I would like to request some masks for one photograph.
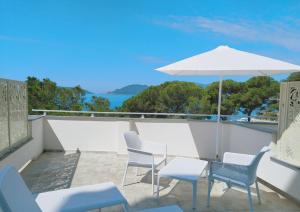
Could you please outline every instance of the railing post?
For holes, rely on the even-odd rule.
[[[145,118],[143,113],[141,116],[142,120],[143,119]]]
[[[91,117],[95,117],[93,113],[89,116]]]
[[[44,111],[43,114],[43,116],[46,116],[47,114],[48,113]]]

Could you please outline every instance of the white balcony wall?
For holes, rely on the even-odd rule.
[[[44,130],[44,146],[45,150],[56,150],[73,151],[78,149],[81,151],[105,151],[116,152],[119,154],[127,154],[123,133],[129,130],[133,130],[138,132],[142,139],[160,143],[168,144],[168,155],[207,158],[211,159],[215,157],[216,140],[216,123],[207,121],[198,121],[179,119],[136,119],[108,118],[70,117],[52,117],[50,116],[45,119]],[[232,124],[222,124],[222,139],[222,145],[220,149],[220,157],[226,151],[254,154],[263,146],[269,145],[272,138],[272,134]]]
[[[45,119],[44,132],[44,146],[45,150],[58,150],[71,151],[75,150],[86,151],[100,151],[117,152],[119,148],[119,142],[121,138],[122,133],[129,130],[129,121],[118,121],[115,119],[102,119],[94,118],[92,119],[84,117],[78,117],[74,119],[70,118],[53,118],[49,117]],[[119,128],[123,129],[120,132]]]
[[[252,129],[247,127],[241,126],[234,124],[226,123],[222,125],[222,140],[221,151],[224,152],[234,152],[246,154],[254,154],[258,152],[263,146],[269,146],[273,139],[273,137],[272,133],[265,131],[261,131],[256,129]]]
[[[32,160],[36,158],[42,153],[44,149],[43,144],[43,117],[40,118],[32,120],[29,121],[30,126],[31,124],[32,132],[32,139],[22,146],[15,151],[11,153],[6,157],[0,161],[0,168],[1,168],[7,164],[8,164],[12,165],[18,169],[20,169],[26,164]]]
[[[215,158],[215,139],[216,123],[212,122],[190,121],[177,119],[177,120],[152,119],[154,120],[141,120],[135,122],[136,128],[142,139],[160,143],[163,143],[167,144],[168,150],[169,155],[183,156],[205,158]]]
[[[95,118],[79,117],[73,118],[49,117],[45,120],[44,131],[44,145],[45,150],[58,150],[71,151],[79,149],[81,151],[105,151],[116,152],[120,154],[127,154],[123,133],[129,130],[134,130],[138,132],[142,139],[148,140],[153,142],[164,143],[168,145],[168,155],[208,158],[213,158],[215,154],[215,123],[211,122],[206,122],[165,119],[130,119],[104,118]]]

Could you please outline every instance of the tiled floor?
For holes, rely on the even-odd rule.
[[[136,168],[129,168],[127,178],[127,186],[122,190],[121,183],[126,161],[126,156],[122,156],[112,153],[98,153],[92,152],[72,153],[48,152],[43,154],[36,160],[23,170],[22,175],[30,189],[35,193],[45,191],[78,186],[95,184],[110,181],[114,182],[124,194],[133,210],[134,211],[147,208],[156,207],[173,204],[177,204],[185,211],[192,211],[192,188],[191,184],[180,181],[164,179],[161,180],[161,196],[158,201],[152,194],[151,187],[151,176],[146,169],[139,169],[139,175],[136,176]],[[211,208],[206,208],[207,190],[207,181],[205,177],[201,177],[198,186],[198,207],[196,211],[248,211],[247,195],[243,190],[235,188],[229,189],[223,183],[215,182],[212,192]],[[300,211],[300,207],[291,201],[284,198],[275,192],[260,184],[259,184],[261,192],[262,204],[258,204],[255,191],[253,189],[253,199],[255,211]],[[102,211],[121,211],[122,207],[112,207],[110,208],[102,209]]]

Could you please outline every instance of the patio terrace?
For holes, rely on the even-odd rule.
[[[161,184],[161,195],[159,200],[152,196],[151,185],[151,173],[147,173],[147,169],[140,168],[137,177],[135,168],[130,168],[128,173],[127,184],[122,190],[121,183],[125,166],[126,156],[113,153],[87,152],[75,153],[77,152],[45,152],[22,171],[22,175],[30,189],[34,193],[64,188],[95,184],[110,181],[114,182],[119,188],[128,200],[131,207],[134,211],[142,209],[163,206],[173,204],[177,204],[185,211],[191,211],[192,199],[191,184],[181,181],[162,179]],[[197,211],[248,211],[247,194],[243,190],[235,188],[228,190],[225,184],[216,182],[212,191],[212,200],[210,209],[206,208],[207,192],[207,179],[203,175],[198,184],[198,192]],[[253,189],[253,198],[255,211],[300,211],[300,207],[291,201],[283,197],[260,183],[260,187],[263,204],[259,205],[256,196],[255,189]],[[123,211],[119,205],[114,207],[101,209],[101,211]]]
[[[128,185],[123,190],[120,185],[127,157],[123,133],[129,130],[138,131],[142,139],[168,144],[168,161],[177,156],[207,159],[213,159],[215,155],[215,136],[216,122],[181,119],[141,118],[100,117],[88,117],[78,116],[70,117],[45,115],[47,116],[30,116],[30,123],[32,139],[5,158],[0,163],[0,167],[10,163],[20,170],[28,186],[33,193],[83,185],[88,185],[111,181],[117,185],[128,200],[132,209],[136,210],[173,204],[177,204],[186,211],[191,211],[192,205],[192,186],[188,183],[161,179],[161,196],[159,200],[152,196],[151,187],[151,177],[147,170],[140,168],[138,177],[135,168],[130,168],[126,179]],[[254,211],[300,211],[299,203],[300,195],[300,173],[297,169],[275,161],[270,158],[270,153],[266,153],[258,168],[258,178],[275,188],[276,192],[260,183],[262,205],[258,205],[254,188],[253,192]],[[263,146],[269,145],[276,135],[272,127],[267,127],[263,124],[259,126],[248,126],[239,124],[222,122],[222,144],[219,150],[221,154],[228,151],[241,153],[254,154]],[[204,176],[199,180],[198,191],[198,211],[248,211],[247,194],[242,190],[235,188],[228,190],[223,183],[215,183],[212,192],[212,200],[210,209],[206,209],[207,191],[207,180]],[[121,207],[106,208],[102,211],[120,211]],[[279,191],[290,199],[288,199],[277,193]]]

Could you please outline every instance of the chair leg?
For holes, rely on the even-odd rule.
[[[193,210],[197,209],[196,208],[197,202],[196,204],[197,198],[197,181],[193,182],[192,183],[193,191],[193,195],[192,200]]]
[[[207,165],[205,172],[205,177],[208,178],[209,174],[209,167]]]
[[[231,188],[231,184],[227,182],[226,183],[226,184],[229,190]]]
[[[213,185],[211,179],[208,179],[208,188],[207,203],[207,207],[210,207],[210,197],[212,186]]]
[[[261,200],[260,193],[257,180],[255,182],[257,195],[259,204],[261,204]]]
[[[154,196],[154,166],[152,166],[152,193]]]
[[[127,175],[128,166],[128,162],[126,165],[125,171],[123,177],[122,183],[122,187],[124,187],[126,175]]]
[[[255,211],[253,209],[252,198],[251,193],[250,186],[247,187],[248,197],[248,199],[250,211],[251,212]]]

